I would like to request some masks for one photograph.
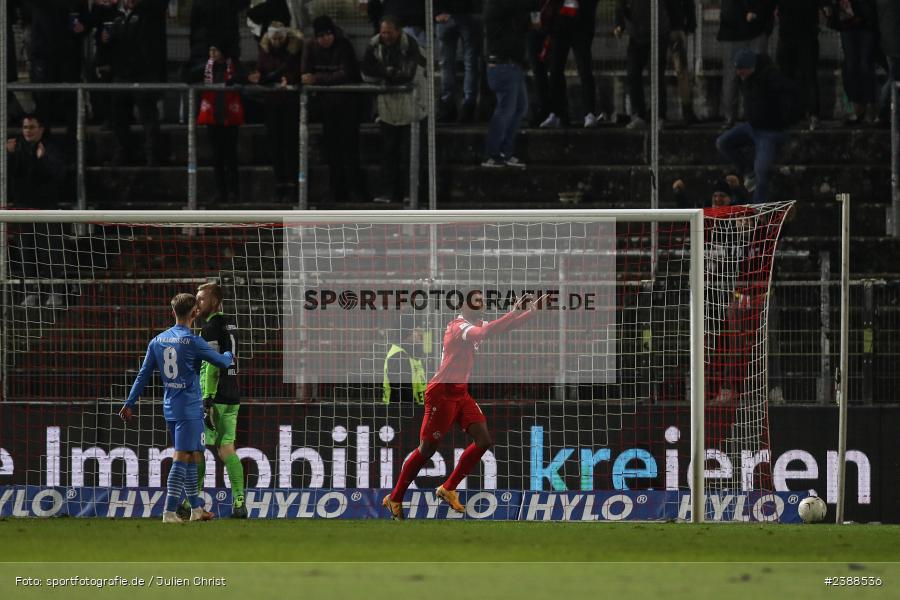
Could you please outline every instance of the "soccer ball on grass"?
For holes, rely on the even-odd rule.
[[[827,510],[827,506],[824,500],[816,496],[810,496],[800,501],[798,508],[798,512],[800,517],[804,523],[815,523],[823,521],[826,515]]]

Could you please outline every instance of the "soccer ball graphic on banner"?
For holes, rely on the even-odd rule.
[[[824,500],[816,496],[810,496],[802,500],[798,507],[798,513],[804,523],[816,523],[824,520],[827,510],[827,506]]]

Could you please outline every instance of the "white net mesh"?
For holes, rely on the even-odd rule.
[[[414,362],[420,362],[426,381],[440,365],[443,332],[458,311],[438,302],[436,310],[361,310],[366,290],[421,288],[427,295],[452,288],[498,290],[498,301],[485,315],[492,320],[505,312],[503,291],[552,290],[563,300],[589,297],[607,311],[548,310],[527,326],[483,343],[469,389],[486,416],[495,444],[459,487],[472,518],[662,519],[688,517],[690,254],[688,223],[658,223],[658,244],[651,245],[651,223],[610,219],[533,222],[518,220],[436,225],[367,223],[362,213],[351,223],[61,225],[53,242],[78,252],[46,251],[44,260],[10,249],[10,269],[5,291],[3,435],[21,457],[7,482],[63,489],[72,514],[106,514],[115,495],[118,516],[151,516],[159,513],[171,457],[158,384],[147,388],[134,421],[126,427],[116,415],[130,387],[149,339],[172,324],[167,300],[206,281],[220,281],[225,289],[224,309],[239,327],[242,401],[235,442],[243,462],[251,516],[377,516],[382,489],[394,486],[404,459],[417,444],[423,412]],[[721,499],[706,504],[706,517],[727,519],[739,507],[720,498],[770,490],[766,401],[766,305],[774,251],[787,203],[712,211],[706,217],[706,490]],[[451,472],[470,439],[455,425],[406,496],[410,516],[449,515],[432,492]],[[208,450],[206,484],[210,507],[227,514],[231,500],[223,464]],[[335,291],[330,310],[311,311],[303,307],[309,291]],[[63,305],[24,306],[29,289],[65,297]],[[48,225],[10,224],[14,239],[26,239]]]

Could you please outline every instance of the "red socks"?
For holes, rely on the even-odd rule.
[[[443,485],[444,489],[450,491],[454,491],[462,479],[466,477],[475,467],[487,449],[479,448],[473,441],[465,450],[461,456],[455,468]]]
[[[406,491],[428,459],[423,456],[416,447],[402,467],[397,483],[390,495],[391,500],[395,502],[402,502]],[[446,490],[454,491],[462,479],[466,477],[475,467],[487,449],[480,448],[474,443],[470,443],[461,456],[455,468],[443,485]]]
[[[391,500],[395,502],[402,502],[406,491],[428,459],[420,453],[417,447],[411,454],[405,463],[402,468],[396,485],[390,495]]]

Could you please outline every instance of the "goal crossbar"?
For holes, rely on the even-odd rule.
[[[616,209],[554,210],[541,209],[524,211],[514,210],[464,210],[409,211],[399,210],[365,211],[348,210],[342,211],[247,211],[184,210],[180,211],[157,210],[135,211],[77,210],[0,210],[0,222],[13,223],[104,223],[127,224],[194,224],[295,223],[318,223],[327,224],[357,222],[385,224],[406,224],[481,223],[493,221],[504,221],[524,223],[622,220],[636,222],[696,222],[702,229],[703,213],[702,209],[660,209],[654,210]]]

